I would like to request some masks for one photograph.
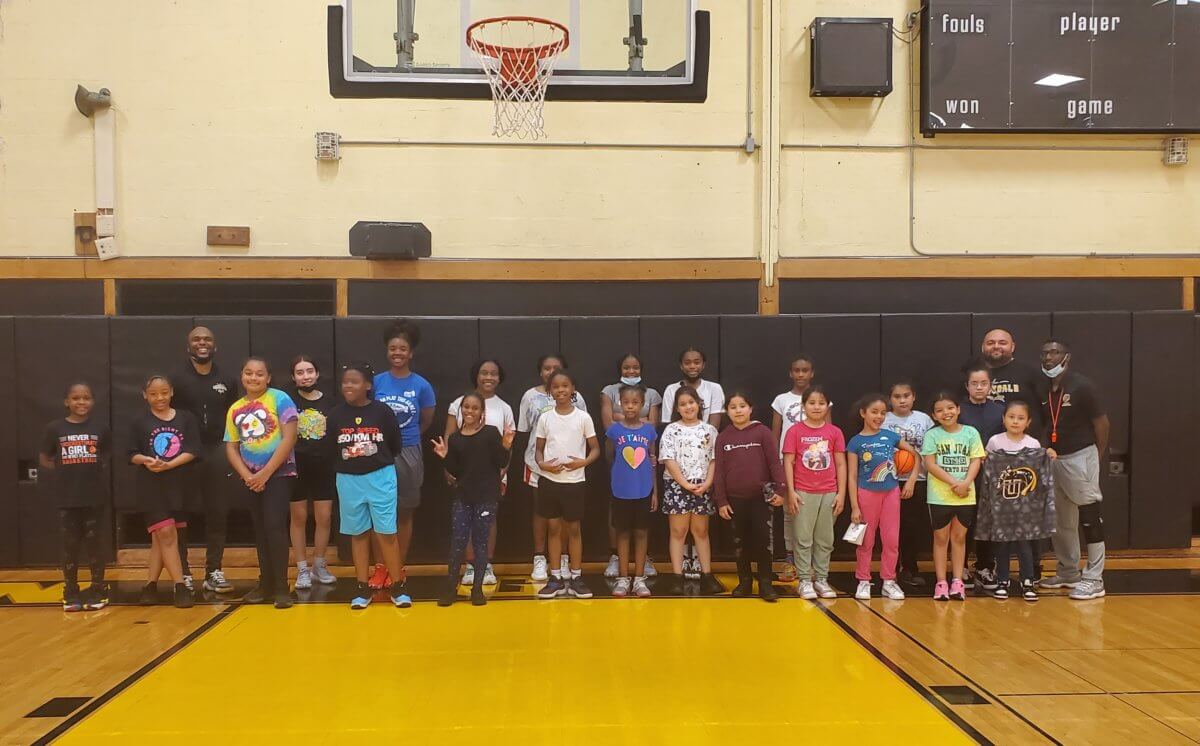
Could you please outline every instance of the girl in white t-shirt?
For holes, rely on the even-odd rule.
[[[670,533],[670,553],[673,572],[678,580],[683,575],[684,543],[690,532],[698,557],[701,576],[701,594],[720,593],[724,589],[711,573],[711,545],[709,535],[709,517],[716,512],[715,503],[709,494],[714,478],[715,445],[718,433],[715,427],[701,419],[701,396],[691,387],[681,387],[674,395],[675,421],[666,427],[659,441],[659,461],[665,465],[667,474],[661,505],[662,512],[668,516]]]
[[[916,588],[924,586],[925,582],[919,573],[918,554],[922,548],[930,546],[931,534],[926,496],[926,475],[919,457],[913,467],[919,470],[916,483],[905,480],[901,492],[900,538],[898,579],[900,583]],[[890,410],[884,420],[883,428],[897,433],[919,453],[924,441],[926,432],[936,425],[926,412],[915,409],[915,389],[910,381],[901,380],[892,384],[889,390],[889,400]],[[897,468],[897,477],[903,480],[912,470],[901,471]]]
[[[524,454],[524,481],[531,489],[536,504],[538,482],[541,475],[536,462],[536,442],[532,434],[541,416],[555,407],[554,399],[547,390],[546,383],[555,370],[567,370],[567,361],[563,355],[557,353],[540,356],[537,367],[542,383],[526,391],[521,400],[518,412],[517,431],[530,435]],[[547,581],[549,565],[546,554],[548,529],[546,520],[538,515],[535,509],[532,520],[534,548],[533,567],[530,577],[537,582]],[[585,400],[576,392],[571,401],[576,408],[587,412]],[[566,554],[562,554],[557,563],[561,570],[569,570],[569,560]]]
[[[690,387],[698,394],[701,410],[698,417],[715,427],[719,427],[725,408],[725,394],[720,384],[702,378],[706,365],[706,354],[697,347],[690,347],[680,352],[679,363],[683,379],[667,386],[663,393],[662,410],[662,422],[670,422],[675,416],[675,407],[674,400],[677,392],[683,387]]]
[[[815,374],[815,364],[809,355],[800,352],[792,361],[789,368],[789,374],[794,386],[788,391],[777,396],[772,403],[772,430],[780,449],[779,456],[782,460],[784,438],[791,427],[800,422],[804,417],[803,396],[812,384]],[[786,559],[783,569],[779,576],[782,582],[794,582],[799,578],[795,566],[793,542],[793,527],[794,515],[785,510],[772,512],[772,522],[778,513],[782,512],[784,524],[784,536],[786,552]]]
[[[516,424],[512,409],[509,405],[497,396],[497,389],[504,379],[504,369],[497,359],[481,359],[473,365],[470,372],[470,381],[475,387],[474,391],[484,400],[485,412],[485,425],[492,425],[504,438],[515,432]],[[460,409],[464,396],[459,396],[449,405],[444,436],[446,442],[462,425],[463,417]],[[486,585],[494,585],[498,583],[491,560],[494,553],[497,533],[496,522],[490,524],[488,543],[488,558],[482,583]],[[473,586],[475,571],[473,545],[468,544],[466,548],[466,563],[462,581],[463,586]],[[507,490],[507,467],[501,471],[501,495]],[[452,486],[456,483],[454,477],[447,471],[445,475],[447,483]]]

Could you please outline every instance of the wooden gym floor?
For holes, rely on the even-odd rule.
[[[807,602],[787,594],[774,606],[750,599],[657,596],[649,600],[611,599],[603,577],[589,576],[595,600],[534,601],[534,585],[518,574],[504,574],[487,607],[433,605],[440,577],[411,577],[415,607],[400,611],[381,599],[361,613],[346,607],[352,581],[302,596],[289,611],[204,599],[190,610],[135,605],[139,571],[117,570],[116,604],[98,612],[65,614],[58,605],[62,587],[52,570],[0,573],[0,659],[9,661],[0,683],[0,743],[135,743],[366,742],[464,743],[499,737],[509,744],[732,744],[785,739],[821,743],[844,739],[867,743],[1200,743],[1200,560],[1193,556],[1114,560],[1109,573],[1107,598],[1079,603],[1049,591],[1035,604],[973,596],[964,603],[936,603],[927,597]],[[834,586],[852,591],[853,578],[835,563]],[[242,572],[239,589],[248,589],[250,572]]]

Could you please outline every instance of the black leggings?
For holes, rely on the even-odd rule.
[[[264,491],[260,493],[250,492],[248,503],[255,533],[257,554],[260,571],[259,585],[266,594],[286,594],[289,589],[287,574],[290,544],[290,500],[295,481],[294,477],[273,476],[267,481]]]
[[[1019,569],[1021,580],[1037,580],[1040,574],[1036,568],[1034,559],[1039,553],[1037,549],[1037,540],[1018,540],[1005,542],[988,542],[995,554],[997,580],[1001,583],[1008,583],[1010,576],[1010,558],[1012,553],[1016,552],[1019,562]]]
[[[450,558],[448,568],[450,577],[457,578],[465,555],[466,545],[470,542],[474,553],[475,575],[475,585],[482,586],[484,564],[488,555],[487,547],[490,528],[496,517],[497,502],[470,504],[457,499],[452,504],[451,519],[451,535]]]
[[[75,507],[60,509],[60,524],[62,544],[62,571],[68,592],[78,591],[78,567],[81,556],[81,549],[85,551],[91,574],[91,584],[97,585],[103,582],[105,566],[100,554],[98,528],[100,513],[100,507]]]
[[[769,550],[771,506],[761,498],[739,499],[735,498],[730,501],[733,512],[732,521],[736,551],[738,575],[742,578],[752,577],[751,562],[757,562],[758,578],[770,580],[773,576],[771,556]]]
[[[900,515],[900,531],[899,562],[901,570],[913,574],[918,573],[918,555],[921,550],[931,548],[932,538],[926,492],[926,481],[916,481],[913,497],[907,500],[901,500]]]

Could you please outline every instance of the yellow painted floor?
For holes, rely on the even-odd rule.
[[[370,742],[540,744],[736,744],[852,741],[858,743],[970,743],[963,730],[840,628],[816,604],[794,601],[772,605],[726,599],[655,599],[534,602],[505,600],[478,609],[462,603],[446,610],[424,603],[406,611],[379,604],[356,614],[342,605],[301,605],[283,613],[267,607],[240,607],[66,733],[57,743],[329,743]],[[204,715],[206,702],[218,702],[219,720]]]

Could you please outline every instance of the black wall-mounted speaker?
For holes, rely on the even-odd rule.
[[[893,23],[891,18],[843,18],[819,17],[814,19],[810,28],[810,46],[811,96],[841,97],[884,97],[893,90],[892,73]]]
[[[431,232],[423,223],[363,221],[359,221],[349,230],[349,255],[375,259],[413,259],[431,257]]]

